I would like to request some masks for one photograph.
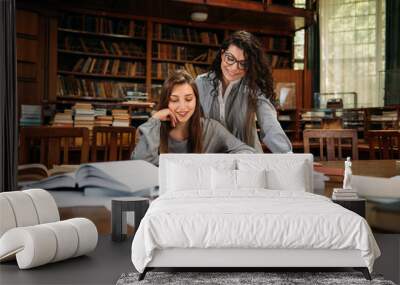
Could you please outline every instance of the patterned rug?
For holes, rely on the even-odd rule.
[[[148,272],[144,280],[138,281],[139,273],[132,273],[122,274],[115,285],[154,284],[160,285],[167,284],[177,285],[196,284],[231,285],[235,284],[239,285],[252,284],[284,285],[311,284],[343,285],[348,284],[363,284],[396,285],[392,281],[384,280],[382,276],[378,275],[372,275],[373,281],[366,280],[361,272]]]

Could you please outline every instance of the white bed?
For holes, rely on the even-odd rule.
[[[312,156],[307,154],[294,154],[280,155],[276,154],[246,155],[204,154],[200,155],[188,154],[167,154],[160,157],[159,179],[160,183],[160,197],[153,202],[141,223],[135,236],[132,246],[132,262],[143,278],[147,270],[156,267],[347,267],[361,268],[367,279],[373,267],[374,260],[381,254],[367,222],[360,216],[335,204],[325,197],[312,193]]]

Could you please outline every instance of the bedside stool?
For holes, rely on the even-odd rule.
[[[149,206],[150,199],[142,197],[123,197],[119,198],[112,198],[112,241],[122,241],[126,239],[127,235],[127,229],[126,212],[133,211],[135,219],[135,234],[137,229]]]
[[[332,199],[333,202],[342,206],[343,207],[356,213],[364,218],[365,218],[366,200],[361,198],[357,198],[359,199],[349,200],[340,200]]]

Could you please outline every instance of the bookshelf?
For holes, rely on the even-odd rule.
[[[297,110],[293,109],[284,109],[278,108],[277,111],[278,120],[280,123],[285,133],[291,141],[297,141],[299,140],[301,136],[300,132],[299,121],[298,119],[299,113]]]
[[[366,133],[370,130],[396,130],[400,129],[400,106],[390,106],[386,107],[366,108],[333,109],[302,109],[300,117],[300,133],[305,129],[318,129],[322,127],[323,120],[330,120],[336,118],[341,119],[343,128],[346,129],[357,129],[358,137],[362,142],[366,137]]]
[[[293,67],[293,37],[289,36],[275,36],[271,35],[255,34],[259,40],[269,61],[271,68],[276,69],[289,69]]]
[[[187,26],[175,23],[170,23],[154,22],[152,34],[151,74],[152,80],[152,88],[151,92],[153,101],[158,101],[161,85],[164,80],[172,70],[179,69],[185,69],[194,77],[200,74],[207,72],[209,66],[214,59],[224,38],[225,31],[222,29],[215,29]]]
[[[130,19],[106,16],[66,12],[61,13],[58,20],[57,39],[58,66],[57,73],[57,100],[67,99],[105,101],[117,101],[125,100],[128,93],[134,92],[146,93],[146,87],[145,83],[146,77],[146,22],[142,20]]]

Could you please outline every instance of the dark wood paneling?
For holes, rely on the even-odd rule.
[[[29,62],[36,63],[39,61],[38,47],[38,41],[36,40],[26,39],[18,37],[17,40],[17,60],[20,61],[25,61]]]
[[[45,87],[47,90],[45,99],[51,102],[55,102],[57,98],[56,94],[57,90],[57,18],[50,18],[48,21],[48,27],[47,46],[48,60],[46,64],[48,72],[45,78],[46,82]]]
[[[36,81],[37,73],[37,68],[36,64],[27,62],[18,62],[17,65],[17,75],[18,79],[25,80],[31,80]]]
[[[31,11],[21,10],[17,10],[16,15],[17,19],[18,19],[16,23],[17,33],[19,34],[23,34],[33,36],[37,36],[39,31],[39,16],[35,13],[29,12]]]
[[[18,80],[17,89],[17,93],[19,106],[22,104],[41,104],[41,99],[37,96],[38,92],[38,86],[37,82],[27,82],[20,80]]]

